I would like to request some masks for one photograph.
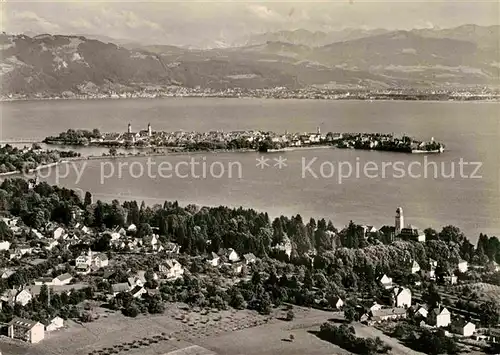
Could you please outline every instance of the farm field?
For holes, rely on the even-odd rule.
[[[342,313],[328,312],[306,308],[294,307],[295,319],[289,322],[282,320],[287,312],[283,308],[275,310],[270,318],[248,310],[238,311],[233,310],[219,311],[187,310],[177,304],[171,304],[161,316],[139,316],[135,318],[128,318],[118,313],[100,309],[100,318],[94,322],[81,324],[69,321],[65,329],[46,334],[46,339],[35,346],[6,338],[2,338],[2,350],[4,354],[15,355],[103,355],[117,354],[144,355],[302,355],[347,355],[349,352],[335,345],[320,339],[314,333],[327,320],[343,320]],[[393,347],[392,354],[417,354],[374,328],[356,324],[355,326],[358,336],[371,337],[379,336]]]

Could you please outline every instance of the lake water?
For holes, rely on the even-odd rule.
[[[104,132],[125,130],[130,121],[134,130],[145,129],[150,122],[154,130],[227,130],[259,129],[281,132],[313,132],[319,126],[323,132],[384,132],[405,133],[420,139],[428,140],[432,137],[446,144],[447,151],[440,155],[419,155],[332,149],[309,150],[267,154],[270,166],[263,169],[256,167],[258,153],[185,154],[150,158],[151,173],[147,174],[148,158],[130,158],[123,160],[98,160],[81,162],[75,167],[84,170],[79,180],[74,170],[57,181],[64,186],[91,191],[97,199],[140,199],[152,203],[161,203],[165,200],[177,200],[184,204],[245,206],[267,211],[272,215],[300,213],[304,218],[323,217],[331,219],[338,228],[352,220],[359,223],[380,226],[393,223],[396,206],[403,206],[406,224],[410,223],[422,229],[428,227],[439,229],[444,225],[458,225],[471,239],[476,240],[479,232],[500,235],[500,103],[451,102],[337,101],[185,98],[181,99],[70,101],[42,101],[2,103],[0,140],[39,140],[69,128],[99,129]],[[192,159],[208,169],[207,178],[160,177],[157,167],[160,163],[180,166],[182,175],[192,172],[184,165]],[[470,178],[475,169],[472,165],[465,166],[460,177],[459,161],[482,163],[475,175],[482,178]],[[339,162],[354,169],[350,178],[339,179]],[[397,163],[404,169],[405,177],[390,167],[382,177],[383,166]],[[434,177],[434,168],[429,164],[426,178],[422,167],[425,162],[438,164],[438,177]],[[228,177],[229,163],[240,164],[232,177]],[[225,168],[225,173],[220,179],[209,173],[210,166],[216,167],[215,175]],[[274,166],[280,156],[288,161],[281,169]],[[56,183],[56,169],[52,169],[47,181]],[[365,164],[372,164],[367,177],[362,170]],[[443,177],[441,167],[448,176],[454,167],[454,177]],[[61,166],[58,173],[64,175],[69,166]],[[356,163],[360,168],[360,175],[356,177]],[[135,178],[143,167],[143,177]],[[88,154],[90,148],[83,148],[82,153]],[[309,162],[311,170],[303,169]],[[319,167],[323,162],[323,176]],[[107,179],[112,169],[116,172]]]

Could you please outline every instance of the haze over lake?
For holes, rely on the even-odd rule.
[[[427,141],[433,137],[446,145],[447,151],[440,155],[429,155],[427,160],[445,164],[449,174],[451,161],[457,164],[461,158],[467,162],[481,162],[480,179],[465,179],[456,174],[455,178],[396,178],[392,176],[373,178],[364,177],[345,179],[340,184],[337,178],[301,177],[301,161],[317,158],[316,171],[321,162],[373,162],[377,164],[400,161],[407,165],[414,161],[423,162],[425,156],[417,155],[350,150],[324,149],[267,154],[268,158],[286,157],[288,167],[281,170],[272,166],[262,170],[255,166],[259,153],[188,154],[153,158],[156,163],[167,161],[173,164],[193,158],[211,163],[218,160],[222,163],[239,162],[242,167],[242,178],[200,179],[159,178],[151,179],[146,176],[136,179],[126,172],[120,177],[116,175],[100,183],[101,160],[87,161],[83,175],[77,185],[74,171],[60,183],[65,186],[91,191],[95,198],[143,199],[150,203],[162,203],[165,199],[197,204],[243,206],[267,211],[272,215],[300,213],[303,217],[328,218],[339,228],[351,220],[361,224],[380,226],[393,223],[396,206],[403,206],[406,221],[422,229],[429,227],[437,229],[449,224],[457,225],[474,241],[480,232],[500,235],[500,103],[455,102],[333,101],[183,98],[185,99],[65,101],[34,101],[2,103],[0,140],[42,139],[70,128],[99,129],[103,132],[125,131],[130,121],[133,131],[143,129],[150,123],[154,130],[177,131],[241,130],[245,129],[298,132],[314,132],[319,125],[322,132],[373,132],[405,134]],[[140,162],[145,165],[147,158],[130,158]],[[53,173],[47,181],[56,182]]]

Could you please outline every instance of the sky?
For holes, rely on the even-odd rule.
[[[1,4],[1,19],[0,26],[6,33],[34,33],[102,35],[113,38],[145,43],[203,46],[205,42],[219,41],[228,43],[250,34],[270,31],[304,29],[310,30],[333,31],[345,28],[366,28],[406,29],[435,27],[446,28],[464,24],[495,25],[500,23],[500,1],[429,0],[425,1],[393,0],[379,1],[371,0],[275,1],[241,1],[237,0],[215,1],[186,0],[182,1],[109,1],[105,2],[88,0],[56,1],[31,1],[5,0]]]

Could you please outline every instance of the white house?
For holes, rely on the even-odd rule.
[[[11,243],[7,241],[0,241],[0,251],[7,250],[9,250]]]
[[[332,300],[332,304],[335,309],[339,310],[343,307],[344,303],[342,299],[339,297],[334,297]]]
[[[53,239],[65,239],[65,230],[61,227],[57,227],[53,232]]]
[[[412,306],[411,305],[411,299],[412,297],[411,290],[407,288],[401,287],[397,287],[393,289],[395,302],[396,307],[404,308]]]
[[[0,271],[0,278],[5,279],[9,278],[9,277],[15,273],[15,271],[14,270],[6,269],[5,269]]]
[[[159,271],[163,273],[167,279],[176,279],[180,277],[184,274],[184,269],[180,263],[175,259],[167,259],[164,263],[159,266]]]
[[[70,283],[73,277],[68,273],[63,273],[65,274],[60,275],[53,279],[52,284],[56,286],[67,285]]]
[[[431,258],[430,260],[429,258],[429,264],[431,268],[436,268],[438,264],[439,263],[435,260]]]
[[[227,259],[231,262],[236,262],[240,260],[239,256],[234,249],[230,248],[229,248],[226,253],[226,255]]]
[[[64,325],[64,320],[60,317],[56,316],[58,317],[53,318],[45,327],[45,331],[47,331],[48,332],[57,330],[63,327]]]
[[[424,306],[420,306],[415,313],[416,316],[420,316],[424,318],[427,318],[428,314],[428,311],[426,307]]]
[[[49,251],[53,249],[55,246],[59,245],[59,242],[56,240],[49,240],[44,247],[44,249],[49,250]]]
[[[437,327],[447,327],[451,322],[451,313],[445,308],[441,309],[437,308],[434,308],[428,315],[428,324]]]
[[[473,323],[466,321],[462,318],[461,318],[453,322],[452,321],[451,330],[455,333],[465,337],[469,337],[473,335],[475,333],[476,327]]]
[[[42,323],[31,320],[22,319],[22,318],[15,317],[12,321],[8,323],[8,337],[18,339],[31,343],[37,343],[44,339],[44,326]]]
[[[420,271],[420,265],[415,261],[413,261],[412,264],[411,269],[411,273],[414,274]]]
[[[219,265],[220,257],[216,254],[213,251],[210,256],[207,259],[207,263],[212,266],[217,267]]]
[[[32,300],[32,296],[31,293],[27,290],[23,289],[25,290],[22,290],[18,293],[17,294],[14,299],[14,302],[23,305],[21,306],[25,306]]]
[[[380,284],[386,289],[391,289],[393,287],[392,284],[392,278],[391,278],[384,274],[379,280]]]
[[[458,263],[457,267],[460,272],[463,273],[467,272],[468,268],[468,264],[467,261],[463,260],[460,260]]]
[[[402,318],[406,318],[407,314],[406,309],[402,308],[385,308],[383,309],[375,310],[371,312],[371,322],[378,323],[383,321],[394,320]]]

